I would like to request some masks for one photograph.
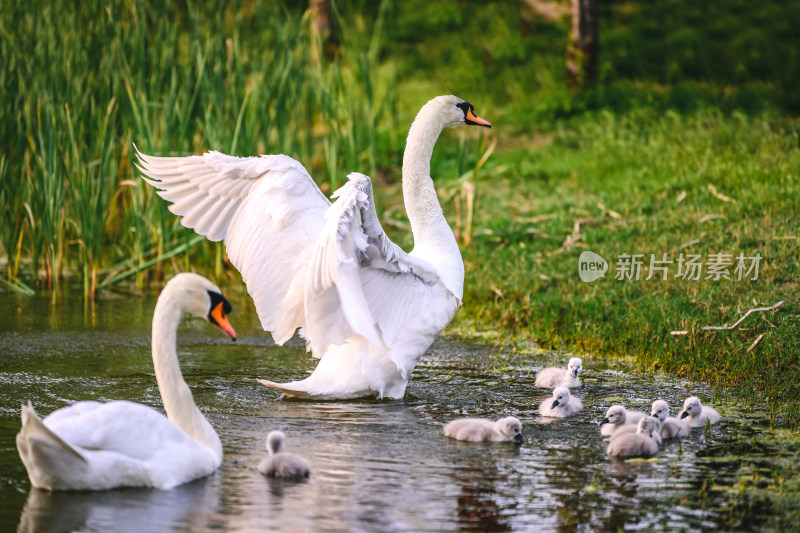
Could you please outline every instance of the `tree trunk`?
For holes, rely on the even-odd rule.
[[[572,28],[567,53],[567,66],[566,71],[568,87],[574,90],[594,83],[597,79],[598,43],[597,0],[572,0],[571,12]]]
[[[314,36],[315,46],[312,52],[314,61],[318,64],[321,57],[321,50],[327,59],[333,59],[336,50],[333,26],[333,20],[331,0],[309,0],[309,7],[312,32]]]

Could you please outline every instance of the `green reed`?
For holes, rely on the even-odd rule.
[[[335,9],[340,33],[353,26],[361,29],[359,36],[341,40],[335,58],[315,58],[308,14],[293,8],[262,2],[191,4],[168,1],[163,6],[135,0],[112,0],[99,8],[74,1],[38,5],[12,0],[0,12],[0,144],[6,148],[0,159],[2,218],[0,245],[7,259],[8,279],[40,277],[58,298],[60,278],[67,272],[80,279],[86,296],[132,279],[135,290],[142,291],[151,279],[163,279],[165,268],[213,268],[219,275],[223,267],[223,247],[194,239],[134,168],[133,142],[145,153],[160,155],[190,155],[213,149],[241,156],[280,152],[298,158],[330,193],[353,169],[374,173],[381,163],[380,136],[394,124],[391,114],[396,98],[393,72],[379,66],[386,18],[392,3],[384,0],[375,19],[351,7],[344,11]]]

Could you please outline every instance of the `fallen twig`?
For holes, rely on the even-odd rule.
[[[735,204],[736,200],[721,193],[717,191],[714,185],[708,183],[708,188],[712,195],[721,200],[725,202],[731,202]]]
[[[699,243],[702,241],[699,239],[693,239],[689,241],[680,245],[677,249],[678,250],[682,250],[689,247]]]
[[[551,236],[548,234],[540,231],[535,228],[527,228],[525,231],[526,234],[531,234],[538,237],[544,238],[548,238]]]
[[[622,215],[619,213],[613,210],[606,207],[602,202],[598,202],[597,207],[602,210],[605,214],[607,214],[613,218],[617,219],[621,219]]]
[[[520,216],[515,218],[513,222],[518,223],[534,224],[542,221],[556,218],[558,214],[544,214],[531,217],[524,217]]]
[[[771,306],[767,307],[755,308],[748,310],[741,318],[731,325],[715,326],[706,326],[700,329],[705,330],[726,330],[733,329],[740,323],[749,315],[754,312],[760,312],[774,310],[783,304],[783,301],[780,301],[775,304]]]
[[[716,214],[707,214],[705,215],[699,219],[699,223],[703,223],[711,220],[718,219],[724,219],[725,217],[724,215]]]
[[[746,353],[750,353],[753,349],[763,337],[765,335],[761,334],[760,333],[757,337],[746,351]]]

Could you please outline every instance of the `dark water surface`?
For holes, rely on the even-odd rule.
[[[53,308],[45,297],[26,298],[3,294],[6,305],[0,307],[0,531],[314,531],[559,530],[570,531],[756,529],[776,523],[768,504],[737,501],[735,494],[742,477],[768,476],[776,451],[760,438],[770,432],[763,414],[721,404],[724,421],[709,432],[698,430],[682,442],[667,441],[656,459],[624,461],[607,459],[597,424],[610,404],[624,402],[628,407],[647,410],[654,398],[666,399],[674,413],[690,393],[712,402],[709,388],[656,376],[647,378],[605,367],[605,361],[584,358],[583,388],[572,390],[584,402],[584,412],[572,419],[551,421],[538,417],[537,406],[550,393],[533,387],[535,371],[554,356],[505,358],[488,348],[441,340],[423,357],[403,401],[300,402],[283,400],[254,379],[290,380],[312,371],[314,364],[299,341],[277,348],[259,327],[250,303],[241,297],[230,320],[241,336],[234,345],[202,320],[185,320],[181,327],[178,350],[184,373],[199,405],[220,435],[225,453],[221,469],[210,477],[169,491],[129,489],[92,493],[51,493],[32,489],[15,447],[20,405],[30,399],[41,416],[77,400],[128,399],[161,408],[150,359],[150,324],[155,297],[102,300],[93,310],[74,298]],[[460,416],[498,417],[515,415],[522,420],[526,445],[459,443],[442,437],[442,423]],[[287,449],[305,456],[313,466],[310,480],[298,484],[269,480],[255,470],[265,454],[264,439],[270,429],[282,429],[287,435]]]

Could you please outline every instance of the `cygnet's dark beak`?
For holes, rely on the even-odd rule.
[[[557,400],[555,400],[551,406],[551,409],[553,409],[559,405],[559,401]]]
[[[525,441],[522,435],[521,434],[517,434],[514,438],[515,443],[520,444],[520,445],[525,443]]]
[[[681,413],[680,418],[681,419],[683,419],[688,416],[688,412],[686,411],[685,411]]]
[[[573,372],[573,377],[575,377],[576,378],[578,374],[578,370],[576,369],[574,369]]]
[[[609,423],[609,422],[608,418],[605,418],[600,421],[599,425],[603,425],[604,424]]]

